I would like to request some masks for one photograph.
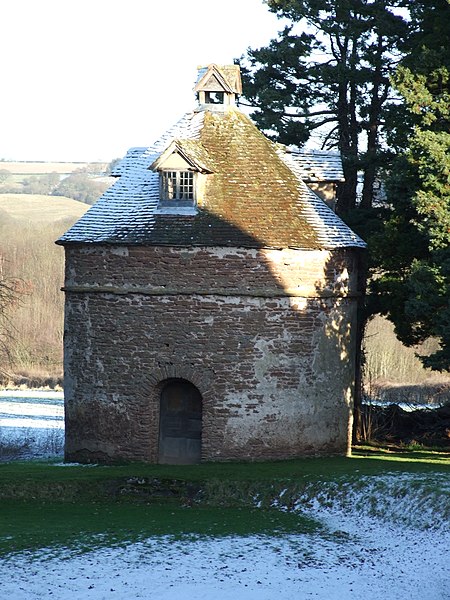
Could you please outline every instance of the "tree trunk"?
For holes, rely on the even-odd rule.
[[[341,152],[343,161],[343,167],[345,182],[338,186],[336,209],[338,214],[343,215],[356,207],[358,160],[358,126],[356,112],[356,108],[357,94],[356,85],[353,79],[353,61],[356,50],[356,42],[353,40],[350,65],[350,69],[347,63],[347,57],[342,57],[342,65],[346,72],[339,83],[339,89],[337,107],[337,114],[340,132],[339,141],[339,148]]]
[[[381,92],[381,88],[383,84],[382,62],[384,49],[383,44],[383,38],[380,33],[378,37],[376,51],[374,59],[373,81],[367,128],[367,149],[365,159],[364,179],[362,197],[360,207],[366,209],[371,208],[373,204],[374,186],[376,179],[378,167],[378,154],[379,142],[378,138],[381,110],[386,97]]]
[[[363,344],[364,334],[367,322],[367,315],[365,309],[365,297],[368,268],[366,251],[361,251],[358,262],[358,290],[361,294],[358,300],[357,314],[356,335],[355,370],[355,388],[354,392],[353,423],[353,443],[358,443],[361,439],[362,424],[361,419],[361,410],[363,395]]]

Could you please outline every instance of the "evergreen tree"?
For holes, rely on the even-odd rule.
[[[375,247],[380,268],[379,276],[371,283],[371,290],[378,302],[377,310],[387,315],[393,322],[399,339],[407,345],[415,345],[432,336],[440,340],[441,348],[431,356],[422,358],[425,365],[437,370],[450,370],[450,4],[445,0],[423,1],[414,3],[413,14],[417,27],[409,42],[409,52],[398,69],[394,78],[395,85],[403,97],[408,114],[407,122],[395,132],[401,146],[407,139],[407,148],[394,162],[389,184],[390,215]]]
[[[246,62],[242,61],[247,99],[258,108],[252,116],[259,126],[281,143],[302,145],[313,132],[325,130],[322,147],[339,149],[343,157],[345,183],[338,191],[337,211],[344,216],[357,205],[358,172],[364,172],[362,196],[359,204],[361,208],[371,208],[375,179],[385,160],[383,149],[385,115],[396,113],[388,110],[391,100],[390,78],[409,32],[409,22],[397,9],[410,5],[409,0],[305,0],[268,0],[269,9],[290,22],[276,39],[272,40],[268,47],[248,50]]]

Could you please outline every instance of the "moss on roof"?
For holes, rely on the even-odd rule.
[[[225,113],[207,112],[200,138],[201,142],[210,156],[214,156],[215,173],[209,177],[206,189],[204,207],[210,214],[232,225],[255,240],[256,245],[273,246],[283,246],[318,247],[315,233],[302,214],[299,200],[301,193],[298,179],[279,157],[274,144],[264,136],[246,116],[237,110],[231,110]]]

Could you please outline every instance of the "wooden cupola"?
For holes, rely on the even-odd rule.
[[[209,109],[212,106],[226,106],[235,105],[237,98],[242,92],[242,84],[241,80],[240,69],[238,65],[233,65],[219,66],[215,64],[211,64],[206,67],[199,67],[197,81],[193,91],[197,94],[200,107],[207,105]]]

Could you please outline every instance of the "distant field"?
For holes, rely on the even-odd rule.
[[[72,199],[61,196],[54,196],[23,194],[0,194],[0,214],[3,210],[12,218],[20,221],[52,223],[64,219],[73,219],[74,221],[83,215],[88,210],[89,205]]]
[[[12,174],[29,175],[34,175],[54,173],[55,172],[59,174],[69,174],[79,169],[94,165],[98,165],[98,171],[100,172],[106,170],[107,163],[68,162],[30,162],[0,161],[0,170],[4,169],[8,171]]]

